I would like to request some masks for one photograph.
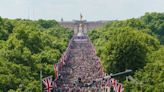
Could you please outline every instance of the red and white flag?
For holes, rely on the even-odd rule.
[[[117,92],[117,79],[116,81],[113,77],[111,80],[114,91]]]
[[[45,87],[45,89],[44,87],[45,92],[51,92],[52,88],[53,89],[52,76],[50,76],[45,78],[42,80],[42,81]]]
[[[124,90],[123,85],[119,83],[117,86],[117,91],[115,92],[124,92]]]
[[[54,64],[54,68],[55,78],[55,82],[58,78],[58,63],[56,64]]]

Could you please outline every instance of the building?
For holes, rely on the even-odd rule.
[[[82,17],[84,16],[80,15],[80,20],[67,21],[63,21],[63,17],[61,21],[62,22],[59,22],[61,26],[66,27],[64,28],[69,28],[74,31],[74,34],[77,34],[79,31],[80,24],[82,27],[82,29],[85,35],[88,31],[95,29],[96,28],[97,28],[101,27],[107,23],[111,21],[91,21],[83,20]]]

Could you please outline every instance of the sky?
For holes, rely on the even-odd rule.
[[[60,21],[62,17],[64,21],[69,21],[80,18],[80,13],[85,17],[83,18],[89,21],[108,20],[122,20],[130,18],[137,18],[141,16],[146,12],[164,12],[164,0],[0,0],[0,16],[4,18],[20,18],[37,20],[38,19],[54,19]]]

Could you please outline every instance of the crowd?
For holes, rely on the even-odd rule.
[[[76,42],[72,41],[71,46],[70,52],[69,54],[68,61],[65,62],[65,64],[59,72],[59,77],[57,81],[56,80],[57,87],[56,91],[61,92],[97,92],[100,88],[99,89],[96,85],[91,87],[87,86],[87,83],[89,83],[93,82],[94,79],[101,78],[105,75],[104,74],[101,67],[99,59],[96,55],[95,50],[90,41],[80,42]]]

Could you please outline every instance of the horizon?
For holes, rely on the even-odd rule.
[[[91,20],[83,19],[86,20],[88,22],[93,22],[91,21],[95,22],[97,22],[101,21],[99,22],[104,21],[118,21],[130,19],[135,18],[139,18],[145,15],[145,13],[155,13],[153,12],[146,12],[142,15],[137,17],[132,17],[125,19],[121,19],[109,20],[110,19],[102,20]],[[51,19],[43,18],[35,19],[21,18],[9,18],[0,16],[1,18],[12,19],[14,20],[15,19],[30,20],[34,21],[43,20],[54,20],[58,22],[61,22],[61,20]],[[78,20],[81,20],[79,19],[73,19],[71,20],[63,20],[63,22],[70,22]],[[164,13],[164,12],[154,12],[157,13]]]
[[[0,7],[0,15],[2,18],[17,19],[19,18],[24,19],[36,20],[40,19],[49,20],[53,20],[60,21],[62,17],[64,21],[67,21],[78,20],[81,13],[84,17],[84,20],[90,21],[115,20],[123,20],[133,18],[138,18],[142,16],[147,12],[156,12],[163,13],[164,11],[164,1],[162,0],[114,0],[85,0],[87,1],[79,0],[68,0],[70,1],[64,0],[60,1],[54,0],[46,0],[48,1],[38,0],[1,0]]]

